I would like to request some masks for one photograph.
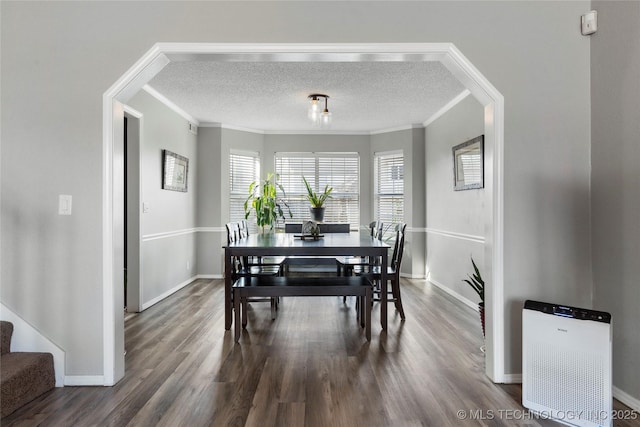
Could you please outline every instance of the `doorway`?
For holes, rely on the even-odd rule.
[[[123,153],[124,189],[124,216],[123,227],[124,231],[123,258],[125,277],[125,284],[123,288],[124,304],[126,312],[131,313],[141,311],[140,302],[140,282],[141,268],[140,243],[141,239],[140,220],[141,211],[140,190],[140,147],[142,114],[126,105],[124,111]]]

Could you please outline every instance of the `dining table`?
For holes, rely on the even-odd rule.
[[[348,233],[330,233],[313,238],[303,237],[299,234],[278,232],[253,234],[224,246],[225,278],[225,329],[228,330],[232,327],[233,317],[232,288],[233,283],[232,272],[232,266],[233,258],[250,256],[261,257],[291,257],[296,256],[319,257],[344,256],[361,256],[379,260],[381,273],[380,282],[381,290],[380,319],[382,329],[387,330],[387,277],[388,253],[390,246],[384,242],[367,234],[352,231]]]

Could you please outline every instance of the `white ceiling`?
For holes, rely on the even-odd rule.
[[[192,61],[188,62],[171,62],[148,83],[151,87],[203,124],[219,124],[268,132],[309,132],[318,131],[307,117],[309,103],[307,96],[312,93],[322,93],[330,96],[328,107],[332,114],[332,122],[329,132],[372,132],[423,123],[463,91],[464,87],[440,62],[236,62]]]

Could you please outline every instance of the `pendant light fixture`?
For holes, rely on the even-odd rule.
[[[331,121],[331,114],[328,109],[328,100],[329,96],[324,94],[311,94],[307,97],[310,101],[310,105],[308,114],[309,118],[314,124],[323,126],[324,127],[329,126]],[[324,100],[324,109],[322,109],[321,101]]]

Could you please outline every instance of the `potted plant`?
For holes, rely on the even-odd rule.
[[[288,204],[278,197],[277,190],[278,188],[285,194],[284,188],[277,182],[277,175],[274,181],[273,174],[269,173],[267,177],[261,185],[257,182],[252,182],[249,187],[249,197],[244,201],[245,219],[248,219],[252,211],[255,212],[257,225],[262,228],[263,234],[267,225],[271,231],[279,218],[285,219],[283,206],[287,209],[289,216],[293,217]]]
[[[464,282],[468,283],[475,292],[479,295],[480,299],[479,306],[478,304],[482,328],[483,336],[485,336],[485,325],[484,296],[485,283],[481,276],[480,272],[472,257],[471,260],[474,271],[472,275],[468,275],[469,279],[463,279]]]
[[[311,204],[310,211],[312,220],[318,222],[322,222],[324,217],[324,209],[323,204],[327,199],[333,197],[329,194],[333,191],[333,188],[326,185],[323,192],[319,194],[314,191],[304,176],[302,177],[308,193],[306,197]]]

